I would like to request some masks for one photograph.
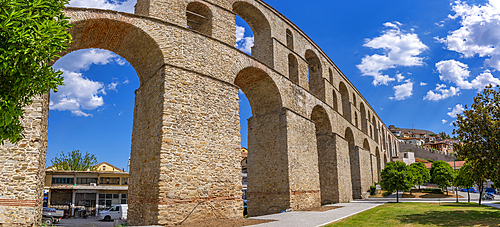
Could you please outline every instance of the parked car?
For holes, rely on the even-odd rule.
[[[52,226],[53,224],[54,222],[55,224],[55,220],[52,216],[48,216],[44,214],[42,214],[42,223],[43,223],[47,226]]]
[[[43,207],[42,212],[42,216],[46,218],[44,219],[51,219],[51,224],[53,223],[57,223],[61,220],[64,215],[64,211],[62,210],[56,210],[55,208]],[[48,225],[47,222],[46,224]]]
[[[109,221],[112,220],[123,219],[127,219],[127,215],[128,205],[126,204],[119,204],[111,207],[110,209],[106,210],[103,211],[99,213],[99,220]]]
[[[469,188],[469,190],[468,188],[469,192],[473,193],[477,193],[477,192],[475,188]],[[467,188],[463,188],[459,191],[466,192],[467,192]]]
[[[485,193],[490,193],[495,194],[496,193],[496,189],[494,188],[486,188],[485,191]]]

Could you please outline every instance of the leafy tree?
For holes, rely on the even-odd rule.
[[[55,157],[51,160],[52,165],[56,170],[75,171],[86,171],[88,170],[93,171],[97,170],[95,166],[97,164],[97,160],[94,154],[90,154],[86,152],[83,154],[78,150],[73,150],[65,155],[63,151],[59,156]]]
[[[443,139],[450,139],[451,137],[444,132],[440,132],[442,133],[439,133],[439,136]]]
[[[71,26],[61,10],[69,0],[1,0],[0,5],[0,144],[6,139],[14,143],[23,138],[21,121],[24,111],[22,107],[30,104],[35,96],[47,93],[50,89],[54,89],[63,84],[62,71],[54,72],[50,62],[59,57],[58,53],[65,51],[71,39],[68,30]]]
[[[457,115],[457,119],[454,124],[457,128],[453,130],[453,134],[455,134],[460,143],[454,145],[454,150],[459,158],[466,159],[470,162],[474,175],[475,181],[478,185],[481,197],[484,180],[488,178],[493,179],[500,175],[500,95],[499,86],[494,87],[490,84],[480,93],[478,93],[469,109],[467,104],[463,113]]]
[[[420,190],[420,186],[425,183],[430,181],[431,179],[430,172],[427,168],[424,163],[418,162],[414,162],[416,163],[412,163],[408,168],[411,172],[413,176],[414,182],[413,180],[413,185],[418,185]]]
[[[398,191],[407,191],[411,190],[413,181],[413,177],[410,171],[409,172],[405,163],[400,161],[394,162],[388,162],[386,166],[381,173],[381,185],[383,189],[391,193],[395,191],[397,192],[397,202],[399,202],[399,198]]]
[[[468,196],[468,201],[470,204],[470,194],[469,189],[473,187],[474,185],[474,180],[472,176],[472,167],[469,162],[465,162],[465,164],[459,169],[458,173],[455,177],[453,185],[464,188],[467,188]]]
[[[454,178],[454,171],[450,164],[444,161],[436,161],[432,163],[431,170],[430,170],[432,182],[436,184],[439,187],[443,189],[450,186]],[[447,193],[448,195],[448,189],[447,191],[446,189]]]

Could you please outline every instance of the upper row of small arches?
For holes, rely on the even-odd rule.
[[[288,68],[288,72],[283,72],[284,75],[288,74],[288,78],[294,83],[303,87],[307,84],[306,88],[315,96],[321,100],[331,105],[333,109],[340,113],[337,97],[341,100],[341,115],[355,126],[359,128],[377,142],[379,142],[379,132],[382,128],[379,124],[374,115],[367,109],[362,101],[358,105],[356,92],[350,92],[342,78],[336,87],[336,83],[333,68],[337,69],[329,64],[325,64],[328,69],[328,76],[323,77],[323,65],[321,60],[313,49],[307,49],[303,57],[298,58],[307,64],[307,82],[301,80],[299,61],[296,56],[294,35],[291,29],[285,27],[285,42],[283,43],[289,50],[287,61]],[[274,68],[274,57],[272,47],[270,27],[268,22],[264,15],[254,6],[245,2],[235,2],[233,12],[247,22],[254,32],[255,45],[252,49],[252,56]],[[203,3],[194,1],[188,4],[186,10],[187,27],[192,30],[196,31],[207,36],[212,36],[212,22],[213,18],[212,13],[209,7]],[[367,122],[372,122],[369,126]]]

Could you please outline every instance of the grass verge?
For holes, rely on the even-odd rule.
[[[441,203],[440,205],[436,203],[388,203],[336,222],[326,225],[327,227],[334,226],[500,226],[500,209],[473,203]]]

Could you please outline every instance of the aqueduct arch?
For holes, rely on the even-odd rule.
[[[238,89],[242,90],[248,97],[254,114],[249,120],[248,195],[248,209],[251,216],[264,214],[269,207],[277,206],[294,210],[320,206],[322,202],[345,202],[366,196],[376,174],[372,167],[383,155],[384,163],[397,153],[395,137],[388,134],[389,147],[379,145],[378,130],[384,131],[378,125],[381,121],[366,100],[324,52],[302,31],[281,14],[261,0],[231,1],[213,1],[138,0],[134,15],[105,10],[67,8],[64,12],[75,25],[71,31],[74,41],[70,49],[95,48],[108,49],[126,58],[136,70],[142,84],[136,95],[132,149],[129,206],[130,223],[136,225],[179,223],[198,204],[202,202],[189,218],[198,219],[213,217],[209,206],[214,205],[227,217],[238,217],[242,215],[240,149],[240,130],[238,110]],[[42,189],[44,176],[48,111],[48,96],[43,96],[27,107],[25,116],[26,138],[17,144],[0,145],[1,157],[0,170],[7,183],[0,182],[0,188],[4,195],[0,200],[0,213],[17,212],[16,216],[0,216],[0,223],[20,223],[32,225],[40,219]],[[248,22],[255,34],[255,45],[250,56],[234,48],[235,14]],[[13,185],[29,185],[33,189],[14,194],[8,190]],[[289,56],[295,57],[297,70],[290,73]],[[15,171],[15,165],[27,165],[29,170],[20,173]],[[356,127],[352,116],[361,117],[361,126]],[[315,77],[311,81],[307,79],[311,69]],[[200,18],[193,17],[192,12],[204,17]]]

